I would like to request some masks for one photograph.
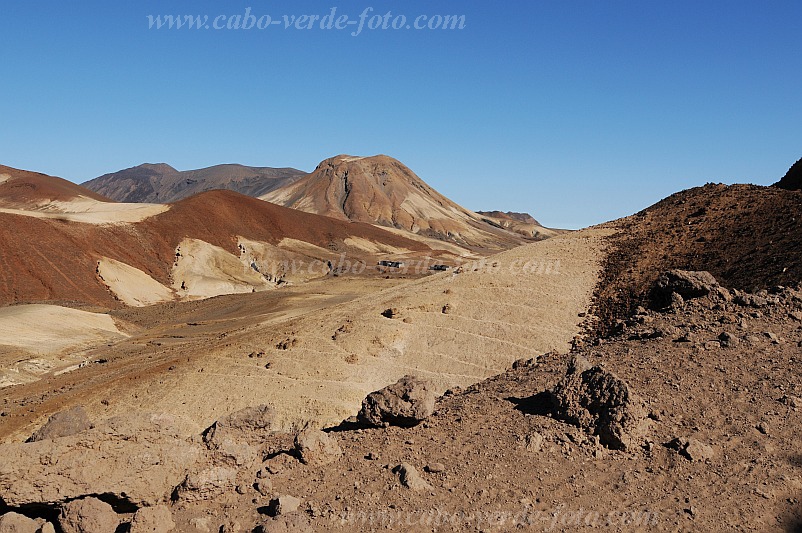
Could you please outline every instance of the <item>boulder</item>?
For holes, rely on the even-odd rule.
[[[183,436],[177,428],[178,421],[167,415],[143,415],[112,419],[91,430],[72,436],[29,443],[13,443],[0,446],[0,500],[10,507],[37,505],[55,506],[90,495],[102,494],[122,510],[132,510],[136,507],[154,505],[167,500],[176,486],[180,484],[194,467],[203,450],[201,444]]]
[[[172,514],[170,510],[167,506],[162,505],[151,507],[143,507],[136,512],[131,522],[130,533],[166,533],[175,529],[176,526],[173,520]]]
[[[655,308],[664,308],[670,305],[677,305],[677,302],[707,296],[716,289],[719,285],[714,276],[706,271],[668,270],[659,276],[652,290],[652,301]],[[673,295],[681,297],[677,300]]]
[[[63,533],[107,533],[114,532],[120,524],[120,520],[118,516],[110,505],[96,498],[90,497],[72,501],[62,506],[58,522]]]
[[[83,407],[77,406],[68,410],[57,413],[51,416],[45,424],[41,427],[29,438],[27,442],[35,442],[43,440],[75,435],[84,431],[91,429],[92,425]]]
[[[309,429],[301,432],[296,436],[294,443],[295,450],[302,463],[310,465],[324,465],[335,461],[342,456],[342,451],[335,437],[319,430],[313,429]]]
[[[437,396],[432,382],[407,375],[401,378],[394,384],[372,393],[363,400],[361,409],[357,417],[360,422],[379,427],[385,427],[391,425],[406,427],[413,427],[429,417],[434,411]]]
[[[642,400],[632,392],[626,382],[599,366],[592,366],[582,355],[577,355],[570,361],[566,374],[552,392],[554,417],[576,425],[593,434],[598,435],[600,443],[614,449],[630,449],[638,445],[644,438],[648,423],[646,406]]]
[[[38,533],[40,530],[40,525],[35,521],[23,515],[14,512],[10,512],[0,516],[0,533]]]

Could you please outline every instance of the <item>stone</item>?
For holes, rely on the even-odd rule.
[[[361,422],[378,427],[384,427],[392,425],[403,427],[413,427],[429,417],[434,412],[436,397],[434,383],[408,375],[401,378],[394,384],[372,393],[363,400],[361,409],[356,418]]]
[[[301,462],[308,465],[323,465],[331,463],[339,459],[342,455],[342,451],[335,437],[317,429],[309,429],[301,432],[297,435],[294,442],[295,450]]]
[[[234,412],[218,420],[204,432],[204,441],[212,447],[217,446],[228,437],[234,440],[254,440],[261,441],[265,433],[272,433],[272,427],[275,417],[275,411],[270,405],[262,405],[250,407]]]
[[[678,451],[683,456],[692,461],[704,462],[713,459],[715,455],[715,451],[711,446],[701,442],[694,438],[687,438],[679,437],[672,440],[667,446]]]
[[[202,454],[202,446],[184,434],[180,421],[166,415],[137,415],[112,419],[91,430],[71,436],[28,443],[11,443],[0,446],[0,499],[11,508],[35,505],[57,506],[90,495],[103,494],[107,501],[115,500],[125,507],[155,505],[169,499],[173,491],[194,467]]]
[[[40,529],[39,525],[36,521],[25,516],[14,512],[10,512],[0,516],[0,533],[38,533]]]
[[[526,451],[535,453],[541,451],[543,445],[544,439],[542,435],[538,433],[532,433],[527,435],[525,441],[525,447]]]
[[[85,499],[74,500],[62,506],[58,521],[60,527],[63,533],[107,533],[114,532],[120,524],[120,520],[118,516],[110,505],[96,498],[90,497]]]
[[[437,462],[435,463],[430,464],[424,468],[429,473],[441,473],[445,472],[446,468],[444,464],[442,463]]]
[[[405,487],[414,491],[427,490],[431,490],[432,487],[423,479],[415,468],[415,467],[407,463],[402,463],[393,469],[393,472],[399,475],[400,482]]]
[[[734,335],[730,333],[725,331],[718,336],[720,342],[722,347],[736,347],[739,343],[739,339]]]
[[[273,486],[272,481],[268,478],[263,478],[258,480],[254,484],[254,489],[261,495],[267,497],[273,494]]]
[[[207,500],[227,492],[233,491],[236,486],[237,469],[224,466],[215,466],[198,471],[190,473],[178,489],[179,498],[186,501],[198,501]]]
[[[175,529],[176,525],[173,520],[172,514],[169,508],[164,505],[150,507],[143,507],[136,512],[133,517],[129,533],[166,533]]]
[[[638,446],[644,438],[648,425],[647,410],[644,402],[630,390],[628,384],[600,366],[592,366],[582,355],[575,355],[569,364],[566,374],[551,393],[553,401],[553,413],[555,417],[577,426],[598,436],[601,444],[616,449],[628,450]]]
[[[57,413],[51,416],[45,424],[41,427],[29,438],[27,442],[33,442],[75,435],[84,431],[91,429],[92,425],[83,407],[77,406],[71,409]]]
[[[299,498],[289,495],[281,495],[270,501],[269,509],[272,516],[280,516],[296,512],[300,508],[301,502]]]

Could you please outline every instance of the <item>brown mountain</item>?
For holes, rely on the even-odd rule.
[[[26,204],[20,208],[0,207],[0,306],[16,303],[69,301],[117,308],[121,303],[101,278],[98,262],[107,257],[128,272],[136,270],[135,281],[158,282],[167,293],[176,283],[174,277],[181,254],[179,249],[188,241],[205,256],[197,254],[199,283],[207,283],[205,268],[221,270],[221,261],[239,267],[238,261],[244,262],[244,272],[252,277],[253,260],[268,264],[290,259],[317,261],[321,266],[345,253],[351,262],[362,261],[370,265],[388,249],[395,257],[440,255],[421,243],[367,224],[336,220],[275,205],[231,191],[209,191],[169,205],[102,203],[102,198],[60,178],[0,167],[0,206]],[[31,210],[32,203],[59,198],[59,210]],[[320,276],[321,267],[313,272]],[[248,243],[247,257],[244,242]]]
[[[234,164],[218,165],[197,170],[179,171],[169,165],[162,164],[144,164],[117,172],[104,175],[84,183],[83,186],[119,202],[137,202],[168,203],[177,201],[205,191],[218,189],[231,190],[249,196],[258,196],[287,185],[305,175],[302,171],[290,168],[252,167]]]
[[[387,156],[359,157],[340,155],[321,162],[313,172],[290,185],[261,196],[262,199],[288,207],[339,219],[365,222],[398,229],[450,242],[469,248],[507,248],[523,243],[521,237],[484,220],[482,216],[458,205],[433,189],[401,162]]]
[[[783,178],[773,186],[788,190],[802,190],[802,157],[793,165],[791,167]]]
[[[80,198],[104,202],[108,202],[112,200],[85,188],[63,179],[39,173],[16,169],[11,167],[0,165],[0,207],[21,208],[35,209],[55,202],[72,201]]]

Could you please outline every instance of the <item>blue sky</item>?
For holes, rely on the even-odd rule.
[[[232,162],[258,166],[291,166],[311,171],[321,159],[338,154],[368,155],[383,153],[399,158],[439,191],[468,208],[528,211],[548,226],[579,227],[631,214],[673,192],[710,181],[773,183],[802,155],[802,41],[799,37],[802,1],[740,1],[562,0],[500,3],[378,0],[319,1],[65,2],[30,0],[0,0],[0,164],[58,175],[77,182],[145,162],[167,162],[182,170]],[[365,30],[354,38],[352,31],[284,29],[276,24],[265,30],[148,30],[148,14],[238,15],[249,7],[256,16],[326,15],[333,8],[355,20],[365,8],[414,20],[418,15],[466,15],[464,30]]]

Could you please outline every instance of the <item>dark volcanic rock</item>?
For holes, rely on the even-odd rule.
[[[598,435],[601,443],[615,449],[630,449],[637,445],[644,436],[647,423],[645,406],[642,400],[631,391],[627,383],[599,366],[592,366],[584,357],[577,355],[571,360],[566,374],[552,391],[555,417],[576,425],[594,434]]]

